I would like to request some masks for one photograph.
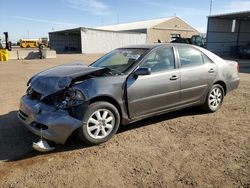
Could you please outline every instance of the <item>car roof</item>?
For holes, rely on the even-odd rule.
[[[172,46],[170,47],[175,46],[193,46],[193,45],[182,43],[154,43],[150,44],[146,44],[134,45],[125,46],[119,49],[129,48],[138,49],[151,49],[161,46]]]

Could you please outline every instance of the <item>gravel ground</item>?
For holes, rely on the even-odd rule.
[[[10,61],[6,63],[0,63],[0,168],[0,187],[227,187],[250,187],[250,74],[240,73],[241,81],[239,88],[226,96],[222,107],[218,112],[211,114],[205,114],[198,108],[191,108],[155,117],[121,127],[118,134],[109,141],[98,146],[88,147],[84,146],[76,136],[71,136],[65,145],[56,145],[56,150],[51,153],[42,154],[35,151],[31,148],[32,142],[39,139],[25,129],[16,117],[20,97],[24,94],[27,80],[35,73],[49,67],[75,60],[82,60],[87,63],[101,56],[97,54],[90,55],[58,55],[58,59]],[[250,61],[243,61],[244,72],[248,72]]]

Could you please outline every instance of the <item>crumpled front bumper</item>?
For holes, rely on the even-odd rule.
[[[81,126],[82,122],[79,120],[70,116],[67,111],[58,109],[54,106],[49,105],[45,104],[40,101],[30,99],[26,95],[22,97],[18,114],[18,117],[31,132],[41,137],[41,132],[39,127],[43,126],[43,137],[48,140],[52,141],[56,143],[64,144],[69,136],[73,133],[72,132]]]

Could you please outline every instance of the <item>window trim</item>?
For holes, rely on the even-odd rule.
[[[205,53],[201,52],[202,54],[202,56],[204,64],[207,64],[207,62],[205,62],[204,57],[205,57],[211,62],[209,63],[213,63],[214,65],[214,63]]]

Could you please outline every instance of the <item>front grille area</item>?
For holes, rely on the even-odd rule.
[[[21,119],[25,121],[26,121],[26,120],[28,117],[28,115],[22,111],[20,109],[18,114]]]

